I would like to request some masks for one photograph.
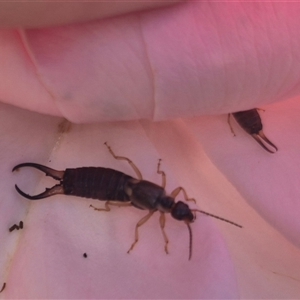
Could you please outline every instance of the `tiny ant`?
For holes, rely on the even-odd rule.
[[[186,201],[196,201],[188,197],[184,188],[180,187],[176,188],[170,195],[167,195],[165,190],[166,182],[166,176],[164,172],[160,170],[160,166],[161,160],[159,160],[156,172],[162,176],[162,185],[160,186],[154,183],[144,180],[140,171],[129,158],[115,155],[108,143],[104,143],[113,157],[118,160],[124,160],[128,162],[136,174],[137,179],[119,171],[107,168],[97,167],[84,167],[73,169],[67,169],[63,171],[58,171],[42,165],[34,163],[23,163],[14,167],[12,171],[16,170],[23,167],[33,167],[43,172],[49,176],[61,182],[51,188],[47,188],[43,193],[33,196],[26,194],[16,185],[15,186],[18,193],[24,197],[31,200],[36,200],[59,194],[71,195],[101,200],[106,201],[104,210],[90,205],[94,210],[103,211],[110,211],[110,206],[133,206],[139,209],[148,210],[148,214],[141,219],[135,226],[135,239],[128,252],[132,250],[138,241],[138,228],[147,222],[154,213],[160,211],[160,216],[159,221],[162,233],[165,243],[165,251],[168,255],[168,245],[169,241],[164,229],[165,225],[165,213],[170,213],[173,218],[184,222],[187,226],[189,233],[189,259],[191,259],[192,253],[192,233],[190,224],[196,220],[196,211],[240,227],[241,226],[233,222],[218,216],[196,209],[192,209],[185,203],[181,201],[175,202],[177,196],[181,191]]]
[[[243,111],[232,113],[232,114],[235,119],[240,126],[249,134],[267,151],[271,153],[275,153],[278,149],[265,135],[262,130],[263,126],[262,125],[261,119],[257,109],[252,109],[250,110]],[[234,135],[236,135],[235,134],[230,123],[230,114],[228,114],[228,122],[231,130]]]

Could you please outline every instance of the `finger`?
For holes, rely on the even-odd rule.
[[[180,1],[177,0],[171,1],[155,1],[120,1],[79,2],[47,2],[43,1],[39,2],[29,2],[24,3],[16,2],[0,2],[0,27],[11,28],[19,27],[28,28],[46,27],[76,23],[100,19],[138,11],[151,9],[171,5]]]

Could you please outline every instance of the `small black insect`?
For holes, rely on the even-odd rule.
[[[235,119],[240,126],[249,134],[267,151],[271,153],[275,153],[278,149],[265,135],[262,130],[263,128],[260,116],[257,110],[258,109],[252,109],[250,110],[243,111],[232,113],[232,114]],[[232,132],[235,135],[230,123],[230,114],[228,114],[228,122]]]
[[[19,224],[19,229],[23,229],[23,221],[20,221]]]
[[[13,225],[9,228],[9,232],[11,232],[17,229],[18,231],[19,229],[18,225],[15,224]]]
[[[0,293],[3,292],[4,288],[5,290],[6,284],[5,282],[4,282],[2,287],[0,291]]]
[[[19,225],[15,224],[13,225],[9,228],[9,232],[11,232],[15,230],[23,229],[23,221],[21,221],[20,220]]]
[[[83,255],[84,258],[87,258],[87,254],[85,252]]]
[[[138,228],[148,221],[153,214],[158,211],[160,212],[160,217],[159,221],[165,243],[165,252],[168,253],[168,239],[164,230],[165,224],[165,213],[170,213],[174,219],[182,221],[188,226],[190,241],[189,259],[191,258],[192,252],[192,233],[190,225],[196,218],[196,211],[240,227],[242,226],[228,220],[201,210],[196,209],[192,209],[185,203],[181,201],[175,202],[176,197],[181,191],[186,201],[196,201],[188,197],[184,188],[178,187],[168,196],[165,191],[166,177],[164,172],[160,170],[160,159],[157,168],[157,173],[162,176],[162,186],[157,185],[142,178],[142,174],[132,161],[126,157],[116,156],[110,147],[105,143],[109,151],[115,159],[122,160],[126,160],[131,166],[137,175],[138,179],[113,169],[98,167],[85,167],[73,169],[67,169],[64,171],[58,171],[42,165],[34,163],[23,163],[14,167],[12,171],[16,170],[23,167],[32,167],[38,169],[48,175],[61,182],[51,188],[47,188],[43,193],[33,196],[26,194],[15,184],[15,187],[19,194],[28,199],[32,200],[36,200],[59,194],[71,195],[101,200],[105,201],[105,208],[101,209],[90,206],[99,211],[110,211],[110,206],[133,206],[140,209],[150,211],[136,224],[135,231],[135,240],[128,251],[128,253],[133,249],[138,240]]]

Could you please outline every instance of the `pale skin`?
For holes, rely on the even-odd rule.
[[[82,2],[72,3],[56,3],[45,1],[39,1],[38,3],[34,2],[24,3],[16,3],[4,2],[0,3],[0,27],[7,28],[14,28],[18,27],[27,28],[39,28],[83,22],[102,19],[103,18],[112,17],[124,14],[172,5],[179,1],[166,2],[162,1],[139,1],[131,2],[125,1],[111,2],[107,1],[86,3]]]
[[[297,34],[300,22],[296,15],[297,3],[261,3],[237,2],[229,4],[219,3],[184,2],[180,3],[155,1],[151,2],[125,2],[109,4],[105,2],[88,4],[74,3],[65,5],[46,2],[24,4],[0,2],[2,28],[16,28],[17,36],[12,30],[8,32],[10,38],[16,38],[23,45],[21,62],[15,65],[14,52],[10,51],[1,53],[4,60],[10,63],[3,79],[15,82],[20,87],[11,94],[10,84],[4,86],[2,101],[31,110],[51,115],[62,116],[75,123],[143,119],[158,120],[209,114],[222,114],[261,106],[265,104],[286,99],[299,93],[300,76],[294,61],[298,61],[300,38]],[[168,7],[147,10],[148,6],[155,7],[163,5]],[[71,24],[76,23],[73,27],[58,27],[62,24]],[[32,70],[23,69],[28,64],[34,65]],[[59,26],[49,29],[43,29],[45,25]],[[96,22],[84,22],[89,18]],[[20,77],[26,71],[26,78]],[[25,91],[30,84],[31,91]],[[20,9],[10,9],[11,5]],[[36,30],[25,30],[30,27]]]
[[[287,146],[274,160],[260,156],[259,150],[252,156],[247,152],[255,142],[229,148],[242,133],[237,132],[234,142],[228,142],[218,126],[209,119],[187,135],[183,125],[180,131],[178,123],[152,124],[146,131],[153,139],[153,145],[145,148],[145,136],[130,140],[131,127],[123,132],[124,123],[102,135],[109,128],[102,121],[115,121],[145,118],[158,120],[203,115],[216,115],[257,107],[298,95],[300,83],[298,63],[300,45],[298,3],[248,3],[243,1],[226,4],[192,2],[177,8],[177,4],[171,3],[170,7],[147,11],[147,7],[131,7],[119,5],[97,9],[91,5],[85,9],[80,5],[70,12],[70,6],[53,10],[45,3],[24,5],[0,3],[0,20],[2,28],[12,29],[0,37],[6,44],[5,60],[10,57],[9,64],[2,63],[1,76],[2,87],[0,94],[2,102],[47,115],[64,117],[75,123],[88,123],[99,122],[99,132],[94,129],[96,125],[82,125],[82,131],[77,131],[59,148],[56,143],[56,119],[29,113],[12,112],[4,105],[2,109],[2,183],[8,190],[2,203],[2,219],[6,226],[17,217],[26,217],[24,230],[15,233],[24,235],[24,240],[15,235],[8,236],[6,246],[15,238],[17,247],[2,252],[2,258],[14,252],[16,256],[6,265],[2,265],[3,275],[8,281],[2,297],[70,298],[84,297],[132,297],[132,291],[138,290],[136,283],[142,277],[147,288],[134,297],[153,296],[150,287],[155,286],[161,297],[166,297],[164,281],[167,277],[176,288],[168,291],[167,295],[175,297],[179,291],[182,298],[237,298],[282,297],[297,298],[299,258],[296,246],[298,231],[296,217],[298,198],[295,178],[299,178],[297,155],[289,149],[299,153],[297,117],[292,118],[298,107],[271,109],[276,132],[267,131],[268,137],[281,146]],[[197,201],[198,205],[215,205],[216,213],[239,219],[247,228],[240,236],[230,231],[225,240],[235,250],[226,256],[227,247],[206,218],[199,218],[193,226],[196,248],[193,253],[193,262],[186,270],[187,239],[182,241],[183,249],[177,243],[176,237],[186,238],[186,228],[181,232],[168,229],[168,224],[173,222],[167,218],[165,229],[170,241],[169,256],[165,255],[159,225],[165,222],[160,218],[152,227],[150,219],[141,229],[139,243],[128,256],[126,252],[133,238],[133,231],[137,221],[128,211],[130,207],[113,207],[108,216],[117,225],[103,224],[101,214],[93,213],[84,202],[55,199],[51,202],[28,203],[12,193],[16,178],[7,175],[13,165],[24,159],[35,159],[47,165],[52,148],[56,166],[85,164],[102,165],[107,161],[92,146],[98,138],[101,145],[106,141],[133,141],[137,145],[131,157],[124,145],[115,146],[120,154],[131,158],[143,172],[148,168],[156,171],[157,158],[163,157],[163,170],[168,169],[167,178],[175,177]],[[73,264],[79,245],[85,245],[84,251],[95,251],[90,265]],[[234,194],[231,184],[243,195],[236,205],[249,201],[252,207],[238,212],[230,202]],[[206,190],[202,188],[201,181],[215,171],[211,184]],[[119,170],[119,162],[108,161],[107,165]],[[207,278],[214,278],[213,287],[206,289]],[[252,170],[259,164],[264,166],[253,176]],[[267,220],[263,222],[253,211],[253,207]],[[213,162],[221,174],[212,168],[203,169]],[[19,275],[25,267],[28,276],[21,279]],[[236,264],[231,269],[228,257],[234,258]],[[21,214],[19,210],[23,205],[31,209]],[[119,238],[130,225],[127,238]],[[215,185],[215,177],[223,184],[222,189]],[[69,24],[68,31],[55,26]],[[291,113],[288,122],[283,121],[285,113]],[[206,193],[203,199],[196,194],[200,190]],[[222,182],[223,176],[228,176],[230,184]],[[30,187],[34,189],[36,182],[28,179]],[[135,280],[123,280],[132,274],[136,276]],[[159,274],[152,265],[163,267]],[[105,285],[100,285],[99,278],[105,278]],[[191,138],[198,131],[201,138]],[[112,16],[117,17],[104,21],[97,21]],[[151,276],[144,278],[146,268]],[[85,162],[82,155],[92,158]],[[114,226],[118,227],[116,232],[110,231]],[[44,26],[53,26],[49,32]],[[159,175],[156,183],[162,184]],[[287,242],[294,239],[294,246]],[[63,52],[71,47],[72,52]],[[216,294],[205,294],[206,290]],[[258,287],[258,277],[262,283]]]

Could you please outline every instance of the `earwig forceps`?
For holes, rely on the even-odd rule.
[[[257,133],[251,134],[254,139],[267,151],[270,153],[274,153],[278,151],[278,149],[264,134],[262,130]],[[265,142],[266,144],[266,145],[264,144]]]
[[[232,113],[233,116],[239,125],[259,143],[264,149],[270,153],[274,153],[279,150],[278,149],[265,135],[263,132],[263,127],[260,116],[257,110],[258,109],[250,109],[252,110],[243,111]],[[230,113],[228,116],[228,122],[232,132],[234,133],[230,123]]]
[[[59,194],[78,196],[88,198],[97,199],[105,202],[104,208],[97,208],[91,205],[96,211],[110,211],[112,205],[121,206],[133,206],[140,209],[149,211],[135,226],[135,239],[127,253],[132,250],[139,240],[139,228],[149,220],[156,211],[160,213],[159,223],[165,244],[165,252],[168,253],[168,245],[169,241],[165,229],[165,214],[170,213],[173,218],[180,221],[184,221],[188,228],[189,234],[189,259],[191,259],[192,251],[192,232],[190,224],[195,221],[196,211],[229,223],[236,226],[241,227],[241,226],[228,220],[197,209],[191,209],[184,201],[174,201],[180,192],[182,191],[185,201],[196,201],[188,197],[184,188],[180,187],[176,188],[169,196],[165,192],[166,176],[164,172],[160,170],[160,159],[157,168],[157,172],[162,178],[162,182],[161,186],[151,182],[143,180],[141,172],[129,158],[115,155],[110,146],[105,143],[109,151],[115,159],[127,161],[130,165],[135,173],[137,178],[132,177],[119,171],[107,168],[97,167],[86,167],[71,169],[67,169],[64,171],[57,171],[42,165],[31,163],[26,163],[20,164],[13,168],[13,171],[23,167],[33,167],[56,179],[60,181],[60,183],[38,195],[32,196],[25,194],[16,184],[16,190],[24,197],[31,200],[36,200]]]
[[[31,200],[37,200],[49,197],[50,196],[58,194],[64,194],[63,184],[63,180],[65,172],[66,171],[58,171],[42,165],[34,163],[23,163],[14,167],[12,171],[14,171],[24,167],[30,167],[35,168],[43,172],[48,176],[60,181],[62,182],[49,189],[47,187],[46,189],[43,193],[33,196],[24,193],[16,184],[15,187],[19,194],[20,194],[24,197]]]

